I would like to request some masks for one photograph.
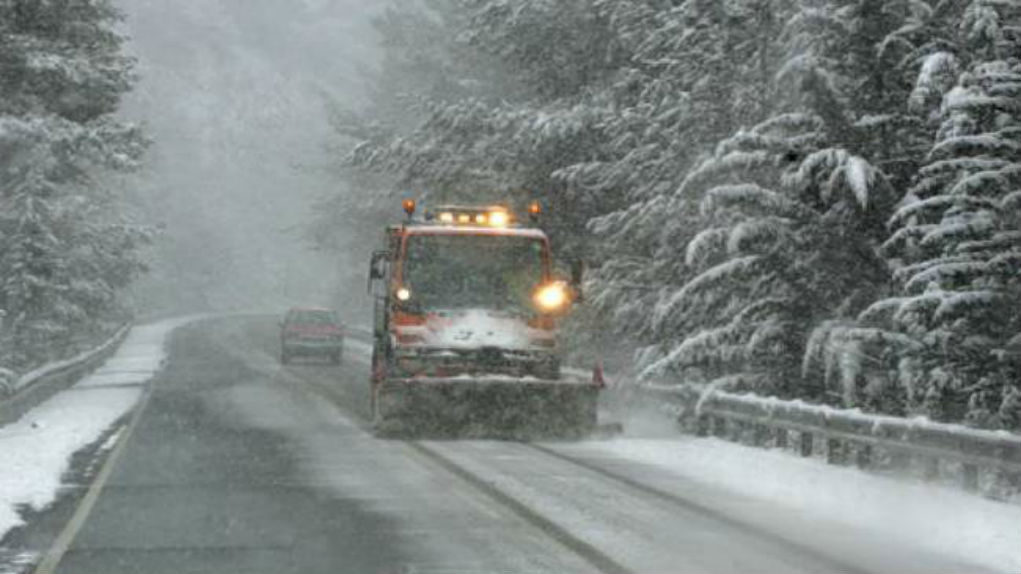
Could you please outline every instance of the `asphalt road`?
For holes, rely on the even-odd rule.
[[[172,338],[170,358],[90,513],[74,534],[56,570],[63,574],[321,573],[592,572],[974,572],[979,570],[922,553],[911,553],[863,533],[805,521],[798,514],[715,492],[711,486],[686,483],[655,469],[590,456],[569,444],[539,445],[487,441],[411,442],[375,439],[364,427],[368,404],[366,344],[350,340],[342,367],[310,362],[283,367],[279,364],[274,318],[229,318],[208,321],[182,329]]]

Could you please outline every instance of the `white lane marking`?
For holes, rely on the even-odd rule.
[[[151,385],[141,399],[127,426],[123,430],[118,432],[119,436],[116,444],[69,521],[34,571],[34,574],[53,574],[56,570],[71,544],[87,520],[114,468],[148,404],[153,389]]]
[[[116,443],[69,521],[64,527],[35,570],[34,574],[50,574],[59,566],[60,562],[91,512],[149,401],[154,385],[151,381],[164,366],[167,358],[166,343],[170,334],[180,327],[214,316],[210,315],[192,315],[133,327],[114,355],[109,359],[94,373],[71,388],[76,391],[90,390],[94,393],[111,392],[110,388],[100,387],[103,382],[127,383],[147,373],[148,385],[144,390],[133,391],[132,403],[134,410],[126,427],[119,431]],[[127,407],[123,412],[128,413],[132,407]]]

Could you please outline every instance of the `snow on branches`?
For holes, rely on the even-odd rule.
[[[883,247],[894,259],[898,295],[875,303],[862,314],[861,321],[911,336],[920,344],[897,354],[902,362],[909,359],[915,372],[911,379],[929,381],[923,393],[916,395],[912,408],[938,419],[965,419],[975,424],[1010,426],[1008,421],[977,413],[1001,409],[1000,401],[1014,400],[1021,369],[1003,350],[1021,329],[1021,218],[1011,197],[1021,185],[1021,111],[1017,98],[1005,95],[1021,84],[1021,62],[978,58],[958,75],[956,86],[946,92],[939,110],[940,126],[926,164],[905,201],[888,221],[893,234]],[[986,46],[972,50],[972,57],[994,56],[1001,50],[1000,11],[992,2],[969,2],[962,24],[964,46],[983,41]]]
[[[77,343],[104,330],[104,323],[124,315],[118,294],[143,269],[136,250],[148,237],[148,232],[121,219],[115,196],[100,185],[98,176],[108,170],[134,169],[147,144],[136,127],[118,122],[111,115],[132,83],[131,60],[121,52],[122,37],[114,32],[119,16],[107,0],[78,3],[72,11],[59,3],[0,4],[0,255],[0,310],[5,311],[0,337],[0,364],[18,370],[73,352]]]

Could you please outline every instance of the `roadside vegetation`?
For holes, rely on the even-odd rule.
[[[588,261],[587,301],[574,326],[578,340],[594,354],[620,353],[621,341],[629,341],[628,362],[646,380],[683,381],[905,416],[921,415],[983,428],[1021,430],[1021,6],[993,0],[428,0],[418,3],[391,1],[376,23],[385,51],[370,107],[336,113],[336,127],[349,146],[343,166],[358,193],[326,201],[318,230],[323,237],[335,225],[374,226],[406,194],[439,201],[543,200],[550,214],[545,223],[561,254]]]
[[[133,86],[132,60],[123,53],[124,38],[116,31],[120,16],[109,0],[63,1],[8,0],[0,3],[0,316],[0,368],[18,373],[47,361],[72,355],[80,348],[93,346],[127,318],[122,291],[143,268],[137,251],[149,232],[122,218],[124,208],[112,175],[133,168],[147,146],[139,130],[114,118],[122,98]]]

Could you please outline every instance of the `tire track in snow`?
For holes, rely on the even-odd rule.
[[[793,553],[808,557],[815,561],[832,566],[831,572],[838,572],[846,574],[869,574],[870,571],[839,560],[773,532],[762,529],[733,518],[704,505],[619,474],[607,470],[597,465],[566,455],[544,446],[535,444],[526,444],[527,447],[544,455],[575,466],[596,474],[629,488],[652,496],[690,512],[694,512],[773,545],[784,548]]]
[[[405,444],[416,453],[433,462],[484,494],[497,503],[511,511],[589,563],[599,572],[605,574],[635,574],[627,568],[594,546],[577,537],[544,516],[448,458],[418,442],[406,441]]]

